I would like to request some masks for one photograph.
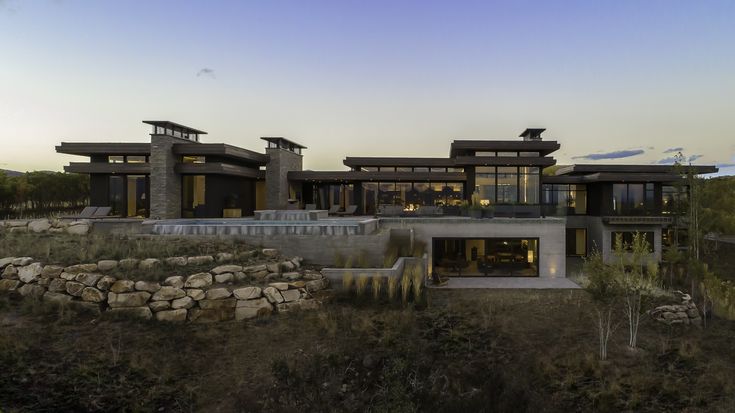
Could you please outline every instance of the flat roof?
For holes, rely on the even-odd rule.
[[[559,149],[561,145],[555,141],[531,140],[527,141],[519,140],[455,140],[451,143],[450,150],[450,157],[456,157],[459,151],[469,150],[490,151],[538,151],[543,156],[547,155]]]
[[[150,143],[110,143],[88,142],[63,142],[55,148],[56,152],[74,155],[88,156],[95,155],[150,155]]]
[[[452,167],[456,164],[452,158],[413,157],[346,157],[343,162],[344,165],[352,167],[373,166],[416,166],[439,167]]]
[[[219,156],[246,162],[255,163],[261,165],[266,165],[269,160],[269,156],[261,153],[223,143],[177,143],[173,145],[173,153],[180,155],[205,156]]]
[[[171,121],[161,120],[144,120],[143,123],[155,126],[166,127],[189,133],[196,134],[207,134],[207,132],[202,131],[183,125]]]
[[[363,182],[368,181],[379,182],[383,181],[388,182],[415,182],[413,181],[426,182],[434,181],[441,182],[462,182],[466,181],[466,173],[458,172],[418,172],[368,171],[289,171],[287,175],[288,179],[294,181],[333,182]]]
[[[567,166],[561,167],[555,171],[556,176],[563,175],[602,173],[635,174],[677,174],[677,170],[675,166],[671,165],[649,165],[613,164],[576,164]],[[682,165],[680,170],[683,172],[690,168],[697,174],[706,174],[718,172],[718,168],[713,165]]]
[[[308,148],[304,146],[288,139],[283,137],[261,137],[261,139],[269,142],[278,143],[282,143],[280,142],[286,143],[293,146],[294,147],[303,149],[307,149]]]

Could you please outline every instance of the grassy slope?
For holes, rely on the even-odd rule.
[[[61,313],[38,303],[0,298],[0,409],[46,411],[120,410],[213,411],[500,411],[728,411],[735,401],[733,340],[735,324],[716,320],[705,330],[672,330],[647,322],[642,328],[640,342],[644,350],[633,354],[624,349],[626,331],[622,327],[613,338],[610,362],[596,362],[593,324],[582,292],[469,291],[433,293],[425,309],[404,309],[397,305],[338,297],[322,310],[274,317],[249,323],[225,323],[214,325],[168,325]]]

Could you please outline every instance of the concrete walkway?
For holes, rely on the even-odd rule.
[[[437,289],[580,289],[581,287],[572,281],[566,278],[509,277],[451,277],[446,285],[440,286],[429,285],[428,288]]]

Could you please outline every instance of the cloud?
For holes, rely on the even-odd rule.
[[[204,76],[209,77],[213,79],[216,78],[214,70],[215,69],[207,68],[206,67],[199,70],[195,76],[200,77]]]
[[[673,147],[675,148],[670,148],[665,150],[663,153],[675,153],[684,151],[684,148],[682,147]]]
[[[719,163],[721,164],[717,164],[715,165],[719,168],[731,168],[735,167],[735,163]]]
[[[663,165],[674,164],[676,160],[676,158],[674,157],[669,157],[661,159],[657,161],[656,160],[656,164]]]
[[[631,157],[643,154],[645,150],[639,149],[632,150],[622,150],[603,153],[588,154],[586,155],[573,157],[573,159],[600,160],[613,159],[619,159]]]
[[[699,159],[704,155],[698,154],[694,155],[693,155],[688,158],[688,162],[692,162],[697,160],[698,159]]]

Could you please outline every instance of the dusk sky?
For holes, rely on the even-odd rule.
[[[592,1],[542,2],[520,1],[210,1],[0,1],[0,168],[15,170],[61,170],[64,164],[84,158],[56,154],[53,147],[61,141],[144,142],[150,130],[143,119],[170,120],[209,132],[202,142],[223,142],[263,152],[262,136],[285,136],[306,146],[305,169],[342,170],[344,156],[447,156],[452,139],[514,139],[526,127],[547,127],[544,138],[559,140],[558,163],[663,163],[679,150],[697,163],[720,165],[724,174],[735,174],[735,23],[735,1]]]

